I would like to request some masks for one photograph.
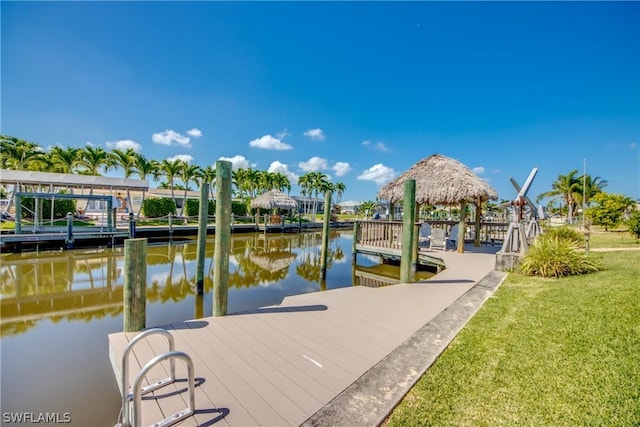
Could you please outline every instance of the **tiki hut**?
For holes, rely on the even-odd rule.
[[[290,252],[280,251],[274,251],[276,252],[256,253],[252,253],[249,255],[249,259],[260,268],[271,273],[287,268],[295,259],[296,255]]]
[[[276,209],[297,209],[297,202],[291,197],[278,190],[271,190],[260,195],[251,201],[251,208]]]
[[[393,204],[403,199],[403,188],[405,180],[412,179],[416,180],[416,201],[418,205],[424,204],[437,205],[459,205],[462,213],[465,209],[467,203],[476,203],[476,244],[479,244],[481,203],[487,200],[494,200],[498,197],[497,193],[488,183],[477,176],[467,167],[458,161],[441,155],[435,154],[421,160],[397,178],[381,188],[378,193],[378,199],[386,200]],[[461,214],[458,241],[458,252],[464,252],[464,233],[465,229],[464,214]]]

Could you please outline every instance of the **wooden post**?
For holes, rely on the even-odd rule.
[[[480,245],[481,224],[482,208],[482,201],[479,196],[476,201],[476,207],[475,212],[476,210],[475,221],[474,247],[479,247]]]
[[[67,222],[67,227],[66,248],[68,249],[72,249],[73,247],[74,242],[73,233],[73,214],[69,212],[68,212],[66,216]]]
[[[414,278],[415,278],[415,274],[417,270],[418,260],[418,247],[419,233],[420,225],[416,224],[414,224],[413,246],[412,247],[412,262],[411,266],[412,274],[414,274]]]
[[[457,253],[464,253],[464,240],[466,229],[466,202],[462,201],[460,204],[460,215],[458,232],[457,241]]]
[[[170,242],[172,239],[173,231],[172,222],[173,224],[172,218],[172,214],[171,211],[168,215],[168,220],[169,236]]]
[[[400,281],[405,284],[413,281],[412,267],[414,242],[415,204],[415,198],[416,180],[406,180],[404,184],[403,193],[403,199],[404,203],[403,212],[402,250],[400,272]]]
[[[124,243],[124,310],[124,323],[123,328],[124,332],[135,332],[140,331],[145,328],[146,316],[147,252],[147,238],[141,238],[139,239],[127,239]]]
[[[22,211],[21,196],[16,194],[15,197],[15,233],[20,235],[21,231],[21,221]]]
[[[205,252],[207,233],[208,207],[208,200],[209,184],[203,180],[201,184],[200,193],[198,225],[197,245],[196,268],[196,280],[197,294],[202,296],[204,285],[204,274]]]
[[[129,212],[129,238],[135,238],[136,230],[136,226],[135,222],[134,213],[133,212]]]
[[[215,256],[214,271],[214,316],[223,316],[227,314],[228,281],[229,277],[229,258],[231,234],[230,229],[231,207],[232,203],[231,192],[231,162],[219,160],[216,163],[216,222],[215,245],[214,252]]]
[[[332,192],[328,190],[325,194],[324,207],[323,230],[322,239],[321,258],[321,262],[320,266],[321,270],[321,278],[324,280],[326,277],[327,262],[328,252],[329,234],[329,230],[331,207],[331,200]]]
[[[113,197],[109,197],[106,204],[107,206],[107,231],[112,233],[113,229],[113,224],[114,214],[113,205],[112,201]]]
[[[354,221],[353,237],[352,248],[352,264],[355,265],[357,260],[357,255],[356,246],[358,242],[358,237],[360,224],[358,220]]]

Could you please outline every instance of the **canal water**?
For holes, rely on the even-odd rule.
[[[33,425],[14,421],[47,417],[70,421],[73,426],[114,426],[120,410],[119,394],[108,356],[107,334],[122,331],[122,313],[124,256],[122,248],[2,254],[0,266],[0,360],[2,425],[12,417],[15,425]],[[326,282],[320,279],[321,232],[314,232],[288,235],[240,234],[232,236],[228,304],[229,313],[278,304],[287,296],[355,285],[378,286],[398,281],[399,267],[381,263],[377,257],[358,256],[358,268],[351,267],[352,231],[331,231]],[[214,240],[210,239],[206,248],[204,304],[195,299],[196,241],[148,246],[147,258],[147,328],[212,315],[213,305],[212,287]],[[420,273],[419,279],[426,279],[431,273]]]

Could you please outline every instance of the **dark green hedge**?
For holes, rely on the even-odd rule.
[[[175,214],[176,212],[176,205],[173,199],[169,198],[152,198],[150,199],[145,199],[142,205],[142,214],[146,217],[152,218],[165,216],[170,213]]]
[[[54,200],[54,218],[64,218],[68,212],[75,214],[76,212],[76,204],[75,200],[64,199]],[[23,206],[22,213],[22,217],[28,218],[32,218],[35,211],[35,199],[31,197],[21,199],[21,205]],[[49,218],[51,210],[51,199],[44,199],[43,201],[42,214],[43,218]]]

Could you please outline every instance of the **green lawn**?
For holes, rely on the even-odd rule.
[[[606,232],[598,229],[592,229],[590,236],[590,247],[595,248],[612,248],[631,247],[640,248],[640,240],[631,235],[626,229]]]
[[[543,279],[510,274],[495,294],[461,332],[437,361],[419,381],[394,411],[387,422],[388,426],[634,426],[640,425],[640,253],[635,251],[594,253],[605,269],[595,274],[557,279]]]

